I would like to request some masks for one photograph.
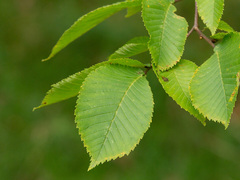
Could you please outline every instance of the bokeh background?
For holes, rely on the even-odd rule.
[[[90,180],[94,179],[105,180],[140,180],[151,179],[174,180],[235,180],[240,179],[240,98],[236,104],[229,129],[225,130],[222,125],[212,122],[208,122],[205,128],[197,120],[182,109],[164,92],[153,73],[149,72],[148,76],[154,95],[155,105],[153,121],[150,128],[134,151],[128,156],[103,164],[88,172],[87,171],[90,159],[78,134],[74,120],[75,98],[32,112],[33,107],[38,106],[51,84],[55,83],[64,78],[96,63],[107,60],[108,56],[124,43],[134,36],[147,35],[139,13],[128,19],[124,18],[126,11],[118,13],[95,28],[70,45],[51,60],[44,63],[40,61],[49,55],[51,49],[63,32],[80,16],[100,6],[115,2],[116,0],[16,0],[0,0],[0,7],[0,180]],[[187,41],[183,58],[192,60],[200,66],[213,52],[211,47],[194,33]],[[223,19],[236,29],[240,31],[240,1],[234,0],[227,0]],[[194,0],[184,0],[176,4],[180,15],[185,16],[191,26],[193,24]],[[150,59],[149,55],[146,53],[137,57],[140,61],[148,63]],[[210,34],[206,29],[205,33]]]

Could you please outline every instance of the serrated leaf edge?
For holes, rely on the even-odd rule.
[[[181,53],[182,54],[177,61],[174,62],[166,67],[165,68],[157,65],[161,71],[165,71],[172,68],[174,66],[180,61],[182,56],[185,49],[183,46],[183,49]],[[177,9],[176,8],[172,3],[174,2],[172,1],[173,2],[169,4],[168,10],[169,12],[170,6],[172,6],[176,9],[173,12],[175,17],[178,19],[182,19],[187,25],[187,29],[186,27],[187,31],[188,29],[189,26],[188,23],[185,18],[180,16],[176,14],[175,13]],[[151,34],[149,33],[148,32],[150,39],[148,43],[148,46],[149,52],[151,55],[152,57],[151,49],[150,51],[151,47],[150,49],[149,44],[151,40]],[[187,38],[187,33],[188,33],[186,30],[186,33],[184,43],[185,45]],[[145,25],[144,20],[143,22],[144,26],[147,30],[148,31],[149,31],[148,29]],[[152,59],[152,63],[156,66],[156,64]],[[143,19],[143,13],[141,13],[142,21]],[[144,0],[142,2],[142,10],[144,5],[143,2]],[[166,20],[166,17],[167,13],[166,13],[165,18]]]
[[[198,8],[200,18],[201,18],[204,23],[205,25],[206,23],[206,25],[211,32],[212,35],[216,35],[215,34],[218,28],[218,26],[216,28],[211,28],[207,25],[210,23],[207,23],[207,21],[205,17],[200,15],[201,12],[200,12]],[[219,26],[220,20],[221,22],[222,16],[224,11],[225,3],[223,3],[223,8],[221,13],[221,17],[219,18],[217,23],[218,23]],[[197,1],[199,0],[195,0]]]
[[[225,124],[225,122],[220,120],[214,119],[207,117],[210,115],[208,114],[203,113],[199,107],[195,105],[194,101],[194,97],[191,92],[191,85],[192,81],[196,75],[198,71],[201,66],[199,66],[196,70],[190,82],[189,86],[189,90],[192,101],[193,106],[206,118],[209,120],[222,124],[225,126],[225,130],[227,129],[230,123],[231,115],[229,118]],[[237,85],[234,90],[232,94],[232,95],[234,94],[235,96],[236,91],[237,93],[239,88],[238,85],[239,87],[240,74],[239,76],[240,70],[238,74],[237,72],[236,79],[237,77],[236,81]],[[231,97],[228,102],[231,101],[231,98],[235,98],[231,96]],[[234,109],[235,105],[235,103],[233,107]],[[225,92],[225,89],[224,90]]]
[[[140,142],[144,135],[147,131],[149,129],[150,125],[152,122],[152,120],[154,108],[152,110],[152,111],[149,124],[146,129],[146,130],[143,134],[143,135],[136,144],[135,143],[127,154],[127,152],[123,152],[117,155],[106,158],[105,159],[104,161],[99,161],[93,165],[91,167],[91,164],[93,161],[91,152],[88,149],[88,145],[85,144],[85,139],[82,138],[83,134],[82,136],[81,130],[78,126],[77,121],[76,123],[76,118],[75,119],[76,128],[77,128],[82,141],[84,146],[89,154],[90,158],[91,158],[91,162],[89,167],[88,170],[89,171],[91,170],[98,165],[105,163],[103,162],[108,162],[115,159],[123,157],[125,155],[129,155],[135,148]],[[80,94],[82,89],[83,89],[84,83],[88,77],[87,76],[82,84],[80,90]],[[100,67],[97,68],[89,73],[90,74],[97,71]],[[76,104],[74,113],[75,117],[76,117],[76,113],[77,104]],[[152,93],[152,98],[153,106],[154,107],[153,95]],[[146,78],[145,74],[143,73],[141,77],[145,76]],[[150,87],[149,83],[147,80],[149,87]],[[120,64],[118,65],[123,66],[125,65],[120,65]],[[102,65],[105,66],[107,65]]]
[[[178,103],[177,102],[167,91],[165,91],[168,95],[168,96],[174,100],[177,104],[179,107],[180,105],[180,108],[186,111],[192,115],[194,117],[200,121],[203,125],[204,126],[206,126],[206,119],[203,115],[204,114],[200,113],[198,109],[196,109],[193,105],[193,101],[192,103],[190,91],[189,89],[190,99],[190,100],[188,98],[188,101],[190,101],[193,107],[194,107],[197,112],[198,110],[199,115],[202,115],[203,117],[204,118],[203,121],[202,121],[195,116],[194,113],[190,112],[189,110],[184,108]],[[159,79],[159,83],[160,82],[162,86],[164,86],[161,81],[158,77],[156,78]],[[197,68],[198,66],[194,63],[196,66]],[[157,77],[157,73],[155,73],[155,74]],[[181,84],[179,83],[178,81],[179,85]],[[182,90],[184,92],[184,94],[186,93]],[[182,89],[182,88],[180,85],[181,88]],[[175,75],[175,72],[174,73]]]
[[[42,60],[42,61],[46,61],[52,58],[57,54],[63,49],[66,47],[75,40],[87,32],[89,31],[87,31],[73,40],[68,43],[59,50],[55,52],[54,53],[55,48],[56,50],[60,41],[61,42],[63,36],[68,33],[71,29],[73,27],[80,21],[83,19],[84,19],[88,16],[96,12],[97,11],[108,8],[108,7],[121,5],[126,4],[128,4],[132,6],[129,7],[135,7],[135,5],[133,4],[137,3],[133,1],[121,1],[123,2],[119,2],[108,5],[103,6],[93,10],[77,19],[61,36],[58,40],[57,42],[52,49],[50,54],[47,58],[43,59]],[[127,8],[128,7],[123,8],[116,12],[116,13],[122,10]],[[95,25],[91,28],[91,29],[97,26],[99,24],[97,24]],[[105,21],[104,20],[99,23],[100,24],[101,22]],[[109,18],[111,16],[110,14]],[[133,5],[131,5],[132,3]]]

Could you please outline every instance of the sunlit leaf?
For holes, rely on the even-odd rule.
[[[223,41],[216,46],[214,50],[215,51],[214,55],[198,68],[190,84],[190,92],[192,99],[194,107],[198,109],[200,113],[201,113],[209,119],[219,122],[223,124],[227,127],[229,123],[236,99],[238,91],[239,83],[240,59],[240,33],[232,33],[224,37]]]
[[[194,116],[198,119],[205,125],[205,118],[193,107],[189,90],[189,85],[193,75],[194,75],[195,70],[197,69],[197,65],[190,61],[186,60],[181,60],[178,64],[169,70],[164,72],[162,72],[154,67],[153,68],[156,73],[158,78],[164,89],[169,95],[171,97],[184,109]]]
[[[90,73],[83,83],[78,98],[75,113],[77,126],[81,135],[81,137],[91,157],[91,162],[89,170],[93,168],[100,163],[121,157],[133,150],[149,127],[151,120],[153,108],[153,100],[151,90],[145,76],[144,72],[140,69],[126,66],[109,64],[98,68]]]
[[[53,48],[51,53],[48,58],[44,60],[48,60],[50,59],[56,54],[64,48],[73,41],[84,34],[85,33],[111,16],[116,13],[124,9],[131,7],[139,6],[139,2],[135,1],[128,1],[124,2],[121,2],[101,7],[85,15],[80,18],[67,30],[64,33],[60,38],[57,43]]]
[[[148,44],[149,38],[145,36],[141,36],[143,37],[138,37],[134,38],[129,41],[124,45],[121,47],[109,57],[110,59],[121,58],[131,57],[138,54],[148,51]]]
[[[224,4],[224,0],[196,0],[198,8],[198,10],[199,14],[203,21],[207,26],[210,30],[212,34],[213,35],[214,35],[216,31],[222,16],[223,12]]]
[[[179,61],[183,53],[185,42],[187,35],[188,24],[185,19],[175,14],[176,8],[172,4],[175,0],[143,0],[143,9],[142,16],[146,27],[148,31],[150,36],[149,49],[152,56],[153,62],[159,69],[163,71],[172,67]]]
[[[118,64],[126,66],[142,68],[146,67],[145,66],[145,65],[138,61],[126,58],[119,58],[121,59],[116,59],[99,63],[93,66],[75,74],[68,77],[53,85],[52,84],[52,88],[48,91],[41,104],[39,107],[34,108],[34,110],[46,106],[65,100],[78,95],[80,90],[80,88],[83,82],[90,72],[103,65],[110,64]]]

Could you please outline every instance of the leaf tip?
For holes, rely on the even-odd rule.
[[[41,105],[37,107],[34,107],[32,111],[34,112],[36,110],[41,108],[43,106]]]
[[[91,162],[89,166],[88,171],[89,171],[96,167],[99,163],[98,164],[95,160],[91,160]]]
[[[229,125],[229,122],[220,122],[224,125],[225,129],[226,131]]]
[[[44,62],[49,60],[51,58],[48,57],[48,58],[43,59],[40,61]]]

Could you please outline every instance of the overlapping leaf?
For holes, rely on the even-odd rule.
[[[198,6],[198,10],[199,14],[201,17],[203,21],[207,26],[210,30],[212,34],[213,35],[214,35],[221,19],[223,12],[224,4],[224,0],[196,0]]]
[[[85,15],[80,18],[67,30],[64,33],[53,48],[51,53],[47,59],[44,60],[47,60],[51,58],[60,51],[73,41],[94,27],[109,17],[118,12],[126,8],[134,7],[139,6],[139,2],[137,1],[127,1],[125,2],[121,2],[106,6],[97,9]]]
[[[170,68],[174,66],[180,59],[182,55],[187,34],[188,25],[185,19],[175,14],[176,8],[172,4],[175,0],[143,0],[143,9],[142,16],[146,27],[148,31],[150,36],[149,49],[152,56],[153,62],[160,70],[165,70]]]
[[[83,82],[90,72],[103,65],[110,64],[118,64],[126,66],[134,67],[143,68],[145,65],[138,61],[126,58],[119,58],[121,59],[116,59],[99,63],[93,66],[75,74],[70,76],[55,84],[51,86],[53,87],[47,92],[47,94],[44,98],[40,106],[36,108],[34,108],[34,110],[39,108],[53,104],[70,98],[78,95],[81,86]]]
[[[186,60],[181,60],[178,64],[168,71],[162,72],[154,67],[153,68],[157,75],[159,80],[162,85],[164,89],[169,95],[171,97],[183,108],[198,119],[205,125],[205,118],[193,107],[189,90],[189,85],[193,75],[194,75],[195,70],[197,69],[197,65],[190,61]]]
[[[134,68],[126,66],[109,64],[109,65],[102,66],[91,72],[82,85],[78,99],[75,113],[77,126],[79,129],[84,144],[91,156],[91,162],[89,170],[93,168],[97,165],[104,162],[130,153],[139,142],[143,135],[149,127],[151,120],[153,108],[153,100],[151,91],[145,76],[142,70],[138,68]]]
[[[214,55],[201,66],[197,71],[190,84],[190,94],[191,94],[194,107],[198,109],[201,113],[209,119],[220,122],[227,127],[229,123],[235,102],[238,91],[239,82],[240,60],[240,33],[230,33],[229,35],[225,36],[222,42],[216,46]]]
[[[211,38],[219,40],[223,39],[225,35],[226,36],[228,33],[233,32],[234,32],[234,30],[230,25],[223,21],[220,21],[219,25],[217,29],[221,31],[222,32],[219,32],[215,34],[212,36],[211,37]]]
[[[127,18],[132,16],[141,11],[142,7],[142,0],[126,0],[129,1],[136,1],[140,4],[137,6],[133,7],[129,7],[127,13],[125,17]]]
[[[112,59],[119,58],[124,58],[131,57],[138,54],[145,52],[148,50],[148,44],[149,38],[145,36],[141,36],[143,37],[138,37],[134,38],[129,41],[124,45],[121,47],[108,58]]]
[[[217,29],[222,30],[220,31],[224,31],[229,33],[230,32],[234,32],[234,29],[228,24],[224,21],[220,21],[220,22]]]
[[[46,96],[44,98],[40,106],[36,108],[34,108],[34,110],[46,106],[65,100],[78,95],[80,88],[80,87],[82,83],[90,72],[101,65],[102,64],[98,64],[94,66],[93,66],[82,71],[72,75],[68,77],[53,85],[52,84],[52,88],[48,91]]]

